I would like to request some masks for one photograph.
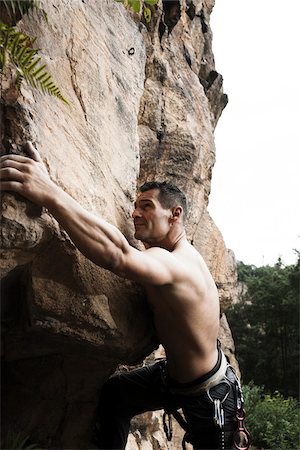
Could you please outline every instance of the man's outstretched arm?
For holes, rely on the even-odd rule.
[[[96,264],[123,277],[146,283],[163,284],[171,282],[170,264],[168,252],[162,250],[158,251],[141,252],[131,247],[123,234],[114,226],[90,213],[51,180],[38,152],[31,143],[27,143],[27,152],[29,157],[17,155],[8,155],[2,156],[0,169],[1,179],[0,183],[1,191],[10,191],[18,193],[38,205],[46,207],[68,234],[78,249],[89,259]]]
[[[69,195],[60,188],[51,180],[38,152],[31,143],[27,142],[26,149],[29,157],[9,154],[1,157],[1,191],[5,190],[15,192],[20,194],[29,200],[41,206],[45,206],[69,235],[78,249],[89,259],[98,265],[105,268],[112,270],[117,266],[120,255],[129,244],[121,232],[114,226],[88,212],[77,202]]]

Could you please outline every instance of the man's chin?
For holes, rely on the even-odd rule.
[[[147,244],[147,236],[146,238],[145,233],[140,232],[142,231],[136,230],[134,235],[135,239],[139,240],[140,241],[145,245]]]
[[[135,231],[134,237],[138,240],[144,241],[143,240],[143,234],[137,230],[138,231]]]

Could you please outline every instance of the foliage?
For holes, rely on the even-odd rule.
[[[250,431],[252,447],[274,450],[297,450],[300,448],[299,443],[299,434],[300,416],[299,407],[296,400],[290,397],[285,399],[278,392],[273,396],[264,394],[263,388],[251,383],[243,387],[245,402],[246,416],[247,426]]]
[[[36,444],[30,443],[30,439],[29,436],[25,436],[20,433],[16,433],[11,431],[8,431],[4,439],[3,445],[3,449],[25,450],[38,450],[38,446]]]
[[[4,74],[7,68],[7,61],[9,61],[15,69],[16,77],[16,87],[20,90],[23,79],[36,89],[40,89],[43,93],[47,93],[54,96],[68,104],[68,102],[62,94],[59,88],[54,82],[51,75],[46,69],[46,65],[41,63],[41,57],[38,56],[39,49],[33,47],[36,39],[29,36],[19,31],[14,27],[0,21],[0,75]],[[23,14],[28,12],[32,8],[40,9],[39,2],[32,0],[5,0],[5,5],[11,16],[16,16],[17,13]],[[42,10],[45,16],[46,13]]]
[[[41,58],[37,56],[39,49],[33,48],[34,41],[27,35],[18,31],[14,28],[0,22],[0,74],[4,73],[6,67],[7,57],[16,69],[16,85],[19,90],[24,78],[31,86],[42,89],[42,91],[55,96],[67,104],[68,102],[62,95],[59,89],[53,81],[51,74],[45,70],[46,64],[40,64]]]
[[[274,267],[268,266],[258,267],[239,263],[238,268],[239,279],[246,287],[246,291],[241,296],[238,303],[231,306],[227,311],[227,316],[235,339],[237,356],[239,361],[244,380],[247,384],[252,379],[256,385],[264,385],[269,392],[279,391],[285,396],[291,395],[297,397],[299,392],[299,305],[299,289],[300,257],[296,265],[284,266],[280,260]]]
[[[44,9],[41,8],[40,5],[41,2],[37,0],[2,0],[9,15],[11,19],[11,20],[16,21],[18,16],[22,17],[24,15],[30,11],[31,10],[35,10],[43,13],[42,14],[47,22],[47,15]]]
[[[147,23],[151,22],[152,13],[150,7],[156,5],[158,1],[159,0],[115,0],[116,2],[123,3],[123,4],[126,8],[130,7],[135,13],[140,13],[141,10]]]

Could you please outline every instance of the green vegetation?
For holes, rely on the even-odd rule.
[[[39,89],[44,93],[56,96],[59,99],[68,104],[68,102],[61,92],[59,88],[54,82],[51,75],[46,69],[46,64],[41,64],[41,59],[38,55],[39,49],[33,47],[36,38],[32,38],[25,34],[19,31],[14,27],[3,22],[0,22],[0,76],[4,74],[8,67],[8,61],[15,71],[15,81],[17,89],[20,90],[21,85],[24,80],[30,84],[34,88]],[[45,11],[39,8],[39,2],[31,0],[19,0],[15,1],[11,0],[5,0],[4,4],[7,10],[8,14],[12,21],[15,21],[24,14],[33,8],[43,12],[45,19],[46,17]]]
[[[40,64],[41,58],[37,56],[39,49],[32,48],[35,40],[33,40],[25,34],[20,32],[14,28],[0,22],[0,74],[4,73],[6,67],[7,59],[10,61],[15,68],[16,72],[16,85],[19,90],[24,79],[32,86],[35,88],[40,88],[42,91],[55,96],[67,104],[68,102],[62,95],[59,89],[53,81],[51,74],[45,70],[46,64]]]
[[[8,431],[5,437],[1,447],[2,448],[6,450],[10,449],[17,450],[39,450],[39,447],[35,444],[31,443],[30,440],[29,436],[24,436],[23,434],[10,431]]]
[[[280,259],[274,267],[269,266],[257,267],[238,263],[238,280],[244,283],[245,289],[237,304],[232,305],[227,311],[227,315],[236,345],[236,351],[243,376],[244,383],[249,383],[252,379],[256,385],[265,387],[269,394],[278,391],[286,397],[291,396],[298,397],[299,393],[299,300],[300,254],[296,265],[284,266]]]
[[[153,6],[157,4],[158,0],[115,0],[116,2],[121,3],[123,4],[125,8],[130,8],[136,13],[140,13],[142,10],[142,13],[144,17],[146,22],[149,23],[151,20],[152,15],[151,8]]]
[[[285,266],[280,259],[274,266],[257,267],[239,262],[238,267],[238,278],[242,288],[238,303],[231,306],[226,312],[235,342],[237,358],[239,362],[243,378],[246,416],[246,423],[251,435],[251,449],[286,450],[299,450],[300,446],[299,437],[299,424],[300,418],[298,398],[299,394],[299,317],[300,253],[297,251],[298,259],[297,264]]]
[[[300,446],[299,437],[299,432],[300,418],[299,407],[296,399],[290,397],[285,400],[281,394],[276,393],[272,396],[264,393],[263,388],[255,386],[252,383],[243,387],[245,402],[245,406],[247,417],[247,427],[249,428],[251,436],[251,449],[286,450],[299,450]]]
[[[7,12],[10,18],[13,22],[17,21],[19,16],[21,17],[27,13],[31,10],[35,10],[39,12],[42,12],[45,19],[46,21],[47,19],[47,15],[45,11],[40,6],[41,2],[37,0],[2,0],[5,6]]]

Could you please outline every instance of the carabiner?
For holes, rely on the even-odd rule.
[[[235,449],[240,450],[248,450],[250,445],[250,435],[245,425],[245,413],[243,409],[239,409],[236,414],[237,422],[238,420],[237,428],[233,435],[233,445]],[[236,441],[238,437],[238,444]],[[243,442],[241,445],[241,440],[243,440]]]

